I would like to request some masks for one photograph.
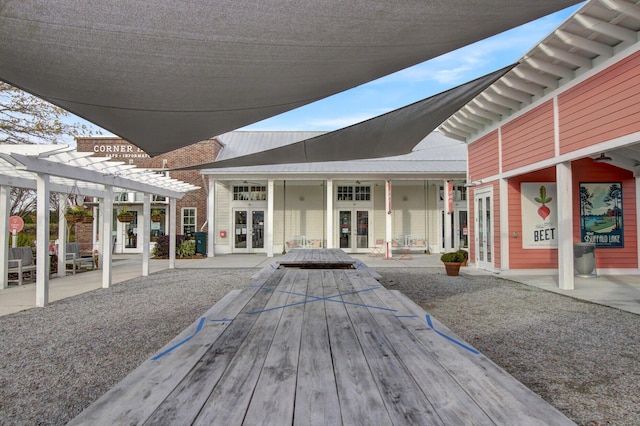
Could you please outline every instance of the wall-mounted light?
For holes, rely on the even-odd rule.
[[[168,161],[167,159],[163,159],[162,162],[162,166],[163,170],[165,168],[167,168]]]
[[[406,195],[404,196],[403,197],[403,201],[408,201],[408,197]]]
[[[513,238],[518,238],[518,233],[519,232],[515,231],[513,233]]]
[[[605,153],[601,153],[599,157],[595,158],[593,161],[597,163],[604,162],[608,162],[612,161],[612,158],[608,156],[605,155]]]
[[[304,196],[300,196],[299,198],[299,202],[300,200],[301,202],[305,200]]]
[[[474,187],[483,183],[483,181],[481,180],[477,180],[479,181],[468,182],[463,185],[463,186],[468,188],[470,187]]]

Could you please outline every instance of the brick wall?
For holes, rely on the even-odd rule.
[[[172,169],[205,163],[214,162],[223,145],[215,138],[200,142],[163,154],[153,157],[148,156],[144,151],[127,141],[118,137],[89,137],[76,139],[78,152],[93,152],[95,156],[105,157],[109,156],[115,161],[121,161],[144,168],[155,169]],[[197,209],[197,232],[206,220],[206,210],[207,192],[199,170],[189,170],[187,171],[169,171],[170,177],[201,187],[198,190],[187,192],[183,198],[176,203],[176,227],[179,233],[181,228],[180,219],[181,209],[187,207]],[[90,241],[91,230],[89,226],[89,239]]]

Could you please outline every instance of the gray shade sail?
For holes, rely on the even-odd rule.
[[[389,157],[410,153],[415,146],[449,117],[515,66],[512,65],[449,90],[388,113],[348,127],[284,146],[272,149],[210,163],[191,166],[184,169],[220,168],[276,164],[291,164],[340,161]]]
[[[574,4],[576,0],[451,0],[447,1],[383,0],[297,0],[218,0],[177,2],[173,0],[26,0],[16,1],[0,0],[0,79],[60,106],[130,141],[152,156],[185,146],[284,112],[399,70]]]

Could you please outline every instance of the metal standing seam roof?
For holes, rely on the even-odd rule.
[[[300,0],[293,3],[280,0],[197,0],[182,2],[171,0],[23,0],[2,2],[0,13],[0,79],[62,107],[133,143],[152,156],[173,150],[230,131],[343,91],[424,61],[577,3],[577,0],[456,0],[388,1]]]
[[[52,192],[69,193],[75,191],[85,196],[103,197],[106,185],[114,187],[114,191],[131,190],[181,199],[186,192],[200,188],[199,187],[157,173],[152,170],[140,168],[120,162],[112,161],[107,157],[93,157],[91,153],[78,153],[71,147],[64,145],[17,145],[5,144],[0,146],[0,184],[10,186],[36,189],[36,174],[41,173],[50,175],[50,188]]]
[[[410,154],[377,159],[310,163],[284,164],[206,169],[201,170],[202,174],[216,176],[239,176],[243,174],[262,175],[295,174],[299,175],[336,174],[356,174],[379,175],[395,174],[440,176],[444,174],[457,174],[464,175],[466,171],[467,144],[445,136],[438,132],[433,132],[423,139]],[[251,131],[234,131],[216,137],[225,146],[218,157],[223,159],[240,155],[247,155],[266,147],[270,149],[282,147],[326,132]]]
[[[439,128],[442,133],[459,140],[471,142],[549,94],[582,75],[604,61],[639,43],[640,31],[640,0],[590,0],[550,34],[522,57],[514,68],[503,76],[445,121]],[[626,148],[618,151],[620,157],[635,158],[636,163],[640,163],[640,151]]]

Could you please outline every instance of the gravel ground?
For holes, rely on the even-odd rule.
[[[570,298],[492,276],[471,276],[449,277],[439,268],[401,269],[378,269],[387,288],[400,290],[459,335],[580,425],[640,425],[640,316]],[[47,307],[0,317],[0,425],[56,425],[66,423],[179,333],[231,290],[244,288],[256,270],[181,269],[166,271],[53,303]]]

